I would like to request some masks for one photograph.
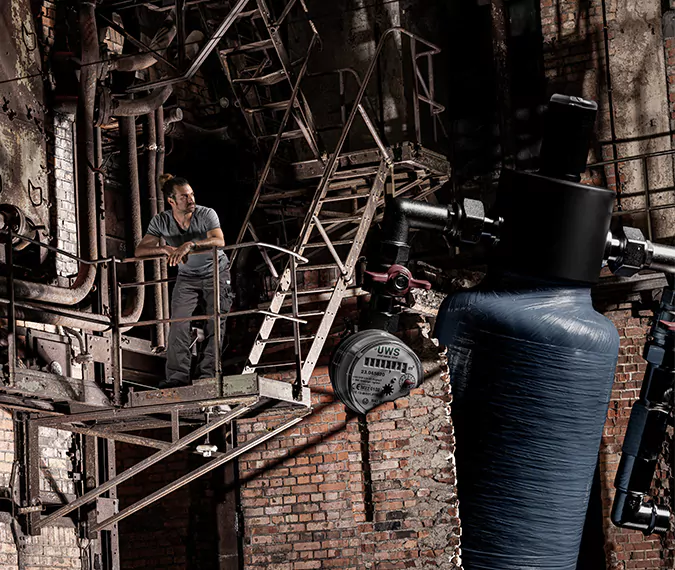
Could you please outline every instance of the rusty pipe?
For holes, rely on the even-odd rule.
[[[164,173],[165,156],[166,152],[165,143],[165,123],[164,110],[161,105],[156,112],[157,155],[156,172],[156,181],[158,181],[160,175]],[[162,294],[163,312],[166,318],[170,316],[169,295],[168,283],[166,281],[162,283]],[[165,208],[164,197],[159,188],[156,188],[157,192],[157,208],[158,212],[163,212]],[[168,271],[167,260],[163,258],[160,261],[161,278],[165,281],[168,277]],[[168,339],[169,329],[169,324],[165,322],[164,327],[165,339]]]
[[[120,126],[120,134],[125,146],[128,164],[130,199],[130,221],[133,244],[131,250],[133,251],[142,238],[142,227],[140,197],[137,144],[135,117],[122,117],[119,122]],[[120,320],[122,324],[138,321],[143,309],[145,294],[145,287],[137,287],[128,298]],[[144,269],[143,262],[135,262],[133,268],[133,282],[144,281]]]
[[[112,70],[127,72],[136,71],[146,69],[154,65],[158,61],[153,57],[152,53],[163,55],[165,51],[172,42],[176,35],[177,31],[175,24],[170,18],[167,18],[157,31],[150,44],[148,53],[141,53],[131,56],[124,56],[114,60],[111,66]]]
[[[166,135],[178,139],[200,139],[208,141],[220,141],[224,142],[233,140],[230,134],[228,126],[212,129],[207,129],[194,125],[180,121],[171,123],[166,130]]]
[[[157,174],[156,170],[157,154],[157,144],[156,121],[155,114],[151,113],[146,116],[147,140],[147,182],[151,217],[157,216]],[[161,283],[153,286],[153,299],[154,303],[153,312],[153,319],[161,319],[165,318],[163,312],[162,289]],[[164,327],[163,323],[158,323],[155,328],[155,334],[156,346],[160,347],[165,346]],[[160,260],[157,259],[152,261],[152,279],[157,280],[161,279],[161,267]]]
[[[21,320],[28,321],[32,323],[40,323],[86,330],[92,332],[103,332],[111,329],[111,323],[108,317],[67,308],[58,308],[59,314],[55,314],[48,311],[53,308],[46,304],[42,306],[38,303],[23,303],[19,301],[15,309],[15,315],[17,320]],[[8,315],[8,305],[4,303],[0,305],[0,317],[5,319]]]
[[[154,112],[167,101],[172,92],[172,86],[167,86],[155,89],[146,97],[135,99],[113,99],[113,106],[112,115],[119,117],[141,116]]]

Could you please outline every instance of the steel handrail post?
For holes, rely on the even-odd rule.
[[[8,279],[9,308],[8,323],[8,360],[9,386],[14,386],[16,367],[17,350],[16,349],[16,325],[14,276],[13,253],[13,239],[14,233],[10,227],[8,233],[8,238],[5,245],[6,249],[6,260],[9,268]]]
[[[113,353],[113,403],[118,406],[121,405],[122,358],[120,320],[121,288],[119,287],[117,269],[117,261],[113,256],[113,261],[111,264],[111,279],[112,293],[111,297],[112,313],[112,331]]]
[[[222,395],[222,388],[223,390],[221,367],[222,367],[221,344],[221,319],[220,292],[219,263],[219,252],[217,246],[212,249],[213,255],[213,292],[214,298],[213,302],[214,310],[213,314],[214,338],[214,350],[215,354],[214,369],[215,376],[219,387],[219,394]]]

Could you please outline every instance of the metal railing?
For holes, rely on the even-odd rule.
[[[669,149],[667,150],[650,152],[593,163],[588,165],[588,169],[597,169],[612,165],[619,165],[632,162],[639,162],[641,166],[643,187],[642,191],[634,191],[629,193],[622,190],[617,192],[617,197],[620,203],[621,198],[637,198],[642,194],[644,197],[645,207],[623,209],[625,208],[617,209],[613,214],[614,217],[621,217],[638,214],[646,214],[645,219],[648,240],[653,240],[653,232],[651,216],[652,212],[675,208],[675,200],[668,204],[652,205],[652,192],[657,191],[661,192],[668,191],[675,191],[675,187],[670,187],[654,189],[650,187],[649,167],[648,160],[652,158],[671,156],[675,155],[675,149]],[[619,188],[620,180],[615,180],[615,185]]]
[[[251,247],[275,250],[291,257],[294,264],[306,264],[308,259],[297,253],[277,245],[254,241],[200,250],[196,254],[205,255],[210,249],[213,261],[213,280],[214,310],[212,314],[177,318],[148,319],[125,323],[122,318],[122,290],[149,286],[174,281],[174,279],[159,279],[140,282],[120,283],[118,277],[118,266],[123,264],[150,261],[168,257],[164,255],[118,259],[114,256],[92,260],[87,260],[79,256],[28,237],[19,236],[10,229],[0,231],[5,237],[6,264],[8,268],[7,283],[7,299],[0,298],[0,304],[8,305],[7,315],[8,325],[8,386],[14,386],[17,358],[16,333],[17,309],[23,309],[29,312],[22,320],[31,322],[30,312],[43,312],[91,324],[101,333],[111,329],[113,342],[112,363],[113,403],[117,406],[122,405],[122,345],[121,336],[124,329],[170,323],[214,320],[215,365],[215,376],[217,381],[222,383],[220,323],[222,318],[246,315],[272,316],[292,322],[296,325],[307,323],[295,315],[274,314],[263,309],[247,309],[225,313],[220,310],[220,251],[234,251]],[[34,302],[16,300],[15,290],[15,270],[12,240],[16,237],[85,265],[101,265],[108,271],[111,291],[111,316],[94,313],[86,313]],[[295,339],[298,352],[300,339]]]

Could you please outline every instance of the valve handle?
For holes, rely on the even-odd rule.
[[[419,280],[414,278],[408,268],[398,264],[394,264],[388,268],[387,272],[376,272],[366,271],[365,274],[369,276],[373,282],[382,283],[388,285],[389,291],[393,296],[405,296],[411,289],[418,289],[431,290],[431,283],[425,280]]]

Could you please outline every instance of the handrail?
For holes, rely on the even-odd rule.
[[[273,249],[294,257],[302,264],[308,263],[308,259],[297,253],[284,247],[263,242],[253,241],[249,242],[244,242],[237,244],[222,246],[214,248],[220,251],[229,251],[243,249],[249,247],[259,247]],[[145,261],[168,258],[168,254],[159,254],[161,255],[142,257],[132,257],[121,259],[115,259],[115,263],[121,263]],[[213,251],[213,247],[196,250],[201,254]]]
[[[636,155],[604,161],[588,164],[586,168],[596,168],[619,163],[645,159],[675,154],[675,149],[666,149],[668,150],[658,151]]]

